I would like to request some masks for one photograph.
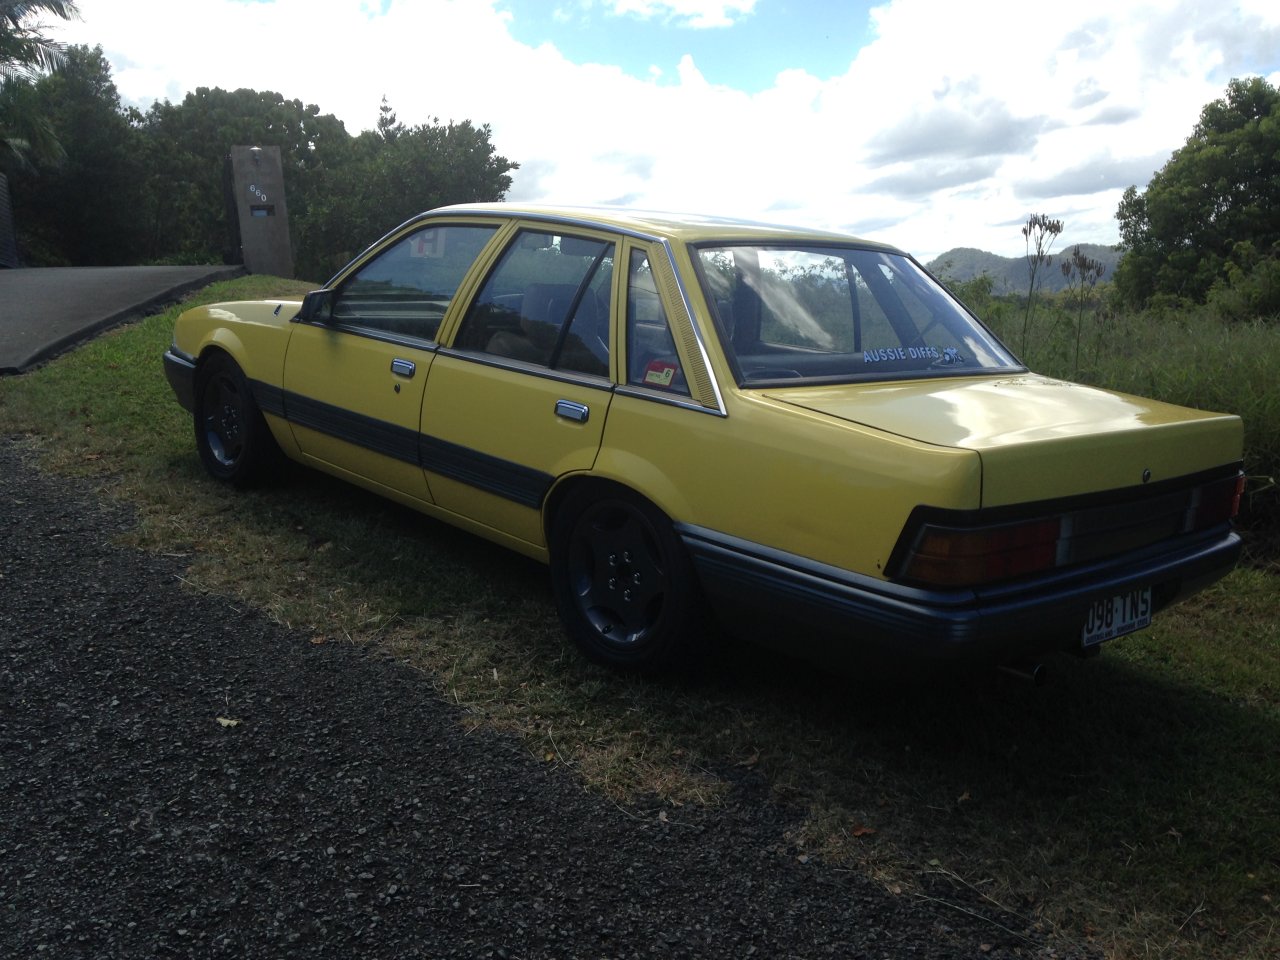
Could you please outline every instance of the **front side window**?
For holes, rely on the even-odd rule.
[[[741,385],[820,383],[942,375],[1020,368],[1019,363],[982,325],[907,256],[856,247],[701,246],[697,251],[704,294],[714,310],[721,339]]]
[[[549,368],[601,376],[609,376],[609,333],[614,245],[604,240],[564,236],[548,232],[525,230],[517,234],[467,311],[454,346]]]
[[[458,287],[478,255],[496,231],[496,227],[473,225],[428,226],[406,236],[378,254],[341,285],[334,298],[331,317],[333,322],[434,341],[446,311]]]

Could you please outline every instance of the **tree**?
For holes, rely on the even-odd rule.
[[[144,238],[139,215],[145,200],[140,181],[144,179],[145,147],[139,127],[140,114],[123,110],[102,49],[74,46],[66,50],[61,69],[40,79],[28,89],[40,114],[45,117],[66,153],[63,161],[54,167],[20,169],[13,176],[15,214],[27,260],[34,264],[121,264],[134,262],[144,254]]]
[[[286,194],[292,221],[305,214],[312,179],[319,168],[347,162],[350,137],[339,119],[321,114],[317,106],[286,99],[279,93],[246,89],[197,88],[177,104],[157,101],[145,115],[144,128],[151,150],[147,191],[151,200],[147,214],[153,238],[154,255],[196,262],[235,260],[239,239],[232,235],[227,219],[224,185],[225,159],[233,145],[278,146],[281,151]]]
[[[45,73],[62,65],[64,58],[63,45],[44,36],[45,25],[32,20],[41,13],[48,13],[63,19],[78,17],[77,5],[71,0],[0,0],[0,137],[5,153],[22,164],[57,161],[63,155],[47,119],[34,110],[33,103],[25,91]]]
[[[446,204],[500,200],[512,184],[509,173],[519,166],[496,153],[488,125],[476,126],[469,121],[441,124],[437,118],[411,128],[401,125],[384,98],[378,132],[366,131],[354,140],[347,162],[339,169],[329,169],[312,184],[305,211],[296,217],[290,200],[299,275],[323,280],[389,229],[422,211]]]
[[[300,276],[322,281],[387,230],[422,210],[448,203],[501,199],[511,184],[509,173],[516,165],[495,153],[488,126],[475,127],[470,121],[441,125],[438,120],[409,128],[400,123],[384,97],[377,128],[352,138],[337,118],[273,92],[199,88],[178,104],[156,103],[146,116],[145,127],[153,154],[148,194],[155,198],[151,215],[158,250],[170,251],[168,255],[190,261],[233,258],[236,238],[229,236],[223,196],[223,160],[232,144],[276,145],[281,151],[296,269]]]
[[[72,47],[62,52],[64,67],[33,82],[0,86],[0,117],[9,117],[12,102],[47,120],[49,132],[65,143],[65,162],[54,168],[13,165],[15,207],[25,259],[36,265],[102,265],[147,262],[238,262],[238,237],[227,208],[226,158],[233,145],[279,146],[298,275],[322,281],[389,228],[422,210],[449,203],[502,199],[516,165],[495,153],[488,126],[433,121],[410,128],[400,123],[384,98],[377,129],[352,138],[338,118],[272,92],[199,88],[178,103],[156,102],[145,114],[122,106],[101,48]]]
[[[33,265],[90,264],[107,265],[133,263],[146,254],[141,212],[144,208],[145,143],[140,130],[140,113],[123,109],[102,49],[74,46],[65,50],[62,68],[22,87],[21,96],[31,101],[31,109],[47,119],[50,130],[64,149],[64,159],[56,165],[19,165],[11,173],[15,218],[24,260]]]
[[[1187,141],[1153,177],[1142,194],[1133,185],[1126,189],[1117,211],[1124,256],[1114,276],[1117,293],[1129,306],[1144,306],[1157,297],[1204,302],[1214,284],[1229,278],[1231,263],[1238,244],[1249,243],[1240,249],[1264,254],[1263,270],[1275,269],[1269,264],[1280,252],[1280,90],[1259,77],[1231,80],[1224,97],[1207,104]]]
[[[377,124],[377,130],[380,136],[386,141],[392,141],[405,131],[403,124],[399,123],[396,114],[389,104],[387,98],[383,95],[379,109],[379,118]]]

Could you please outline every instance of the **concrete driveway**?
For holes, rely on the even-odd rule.
[[[21,373],[47,360],[70,347],[124,321],[158,311],[189,292],[213,282],[244,274],[241,266],[152,266],[148,267],[92,267],[0,269],[0,374]]]

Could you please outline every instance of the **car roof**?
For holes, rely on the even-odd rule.
[[[892,245],[867,240],[834,231],[707,215],[650,211],[607,206],[575,206],[509,203],[453,204],[422,213],[416,220],[454,214],[557,221],[582,226],[619,230],[646,238],[683,241],[687,243],[756,241],[854,244],[895,253],[902,252]]]

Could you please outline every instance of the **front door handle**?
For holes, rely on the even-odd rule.
[[[412,361],[398,358],[391,361],[391,370],[394,374],[408,378],[412,378],[416,371],[416,364]]]
[[[572,401],[562,399],[556,402],[555,411],[557,416],[579,423],[586,423],[589,417],[589,409],[586,405]]]

